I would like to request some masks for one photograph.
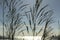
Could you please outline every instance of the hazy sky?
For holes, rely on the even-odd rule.
[[[60,0],[43,0],[43,5],[41,6],[47,5],[45,4],[49,4],[49,8],[53,9],[54,13],[54,15],[53,13],[55,24],[54,22],[53,27],[56,29],[54,29],[56,32],[57,34],[58,28],[58,23],[57,23],[59,19],[60,21]],[[26,0],[25,4],[26,3],[29,3],[30,5],[34,5],[33,4],[35,0]],[[0,22],[2,20],[2,6],[0,5]],[[2,30],[2,26],[0,26],[0,31]],[[2,25],[1,22],[0,23],[0,25]],[[1,3],[1,0],[0,1]],[[0,32],[0,33],[1,33],[2,32]]]

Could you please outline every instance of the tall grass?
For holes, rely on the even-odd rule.
[[[2,0],[0,3],[2,4],[0,4],[2,7],[2,18],[3,30],[3,40],[4,40],[4,18],[5,12],[4,14],[5,6],[5,0]]]
[[[17,35],[16,33],[18,33],[18,34],[24,31],[25,29],[23,29],[21,30],[21,28],[23,28],[23,22],[22,22],[22,18],[23,18],[22,16],[24,16],[21,14],[21,11],[23,11],[26,7],[28,4],[24,4],[22,2],[23,2],[22,0],[10,0],[8,1],[8,0],[5,0],[6,4],[5,6],[6,6],[7,9],[7,11],[6,11],[6,15],[5,15],[6,19],[5,20],[8,20],[8,21],[5,21],[4,25],[6,30],[6,35],[9,38],[9,40],[14,40],[14,36]],[[20,5],[17,7],[17,5]],[[21,4],[23,4],[22,6]],[[17,9],[19,7],[19,9]],[[20,12],[19,11],[20,11]],[[19,12],[19,13],[18,12]],[[3,19],[4,19],[4,18]]]
[[[37,28],[37,24],[39,26],[45,22],[48,18],[49,17],[52,15],[50,14],[54,11],[50,10],[46,11],[45,9],[49,6],[47,5],[46,5],[41,8],[41,4],[43,0],[36,0],[34,6],[33,4],[33,8],[30,7],[30,11],[25,12],[26,17],[29,23],[29,25],[28,27],[25,21],[25,24],[26,28],[28,33],[29,33],[29,29],[33,30],[32,31],[32,36],[39,36],[37,35],[41,33],[39,32],[41,32],[43,28],[40,27],[40,29],[37,33],[36,30],[39,30]],[[30,12],[30,13],[29,14],[29,12]],[[49,21],[50,21],[50,20],[49,19]]]
[[[41,4],[43,0],[36,0],[35,2],[35,6],[34,4],[32,9],[30,6],[30,11],[29,11],[25,13],[27,19],[29,23],[29,25],[28,27],[25,21],[25,24],[26,28],[29,35],[29,29],[33,30],[32,31],[32,36],[38,36],[39,35],[41,31],[43,31],[42,40],[46,40],[46,38],[49,39],[50,35],[49,37],[50,32],[52,35],[51,31],[54,29],[50,27],[48,27],[52,22],[52,18],[51,17],[53,13],[53,11],[51,10],[46,11],[45,9],[49,6],[47,5],[45,5],[45,6],[41,8]],[[44,26],[43,22],[44,24],[45,22],[45,27],[40,28],[42,27],[40,27],[39,31],[37,33],[36,30],[38,30],[37,25],[40,26],[42,23]],[[29,14],[29,12],[30,12],[30,13]],[[44,31],[43,29],[44,28]],[[48,31],[48,29],[49,29],[49,30]],[[33,38],[33,40],[34,40],[34,39]]]
[[[46,19],[44,30],[43,31],[42,40],[49,40],[53,33],[52,34],[53,27],[52,29],[51,25],[53,22],[51,15],[50,16],[47,20]]]
[[[3,40],[4,40],[4,0],[3,1]]]
[[[32,36],[38,36],[42,30],[43,32],[43,37],[42,35],[43,40],[45,40],[45,39],[48,33],[49,34],[52,30],[52,28],[50,29],[51,28],[47,26],[51,25],[49,24],[52,23],[52,19],[51,21],[52,17],[51,19],[52,13],[54,11],[50,10],[46,11],[46,7],[47,9],[48,5],[46,5],[42,7],[41,8],[41,4],[43,0],[36,0],[35,3],[32,8],[30,6],[30,11],[25,12],[25,16],[22,15],[21,11],[25,11],[24,10],[28,4],[23,4],[23,1],[21,0],[8,0],[10,1],[6,0],[5,0],[6,4],[6,7],[7,9],[5,17],[7,18],[5,19],[9,21],[6,22],[2,24],[5,26],[6,30],[6,34],[9,39],[10,37],[10,40],[14,40],[14,36],[15,36],[17,32],[18,34],[22,32],[22,33],[24,36],[24,32],[22,31],[26,30],[24,29],[21,30],[22,27],[23,29],[24,24],[26,27],[26,29],[28,33],[29,35],[30,30],[29,30],[30,28],[32,32]],[[22,19],[24,17],[25,17],[26,16],[29,26],[27,25],[26,20],[23,24]],[[42,24],[44,25],[43,23],[45,23],[45,24],[44,31],[43,28],[40,27],[41,23]],[[39,26],[39,30],[40,31],[36,32],[38,30],[37,26]],[[4,21],[4,14],[3,16],[3,23]],[[50,30],[48,30],[46,29],[49,28]],[[21,5],[22,4],[24,5]],[[23,40],[24,40],[24,39],[23,38]]]

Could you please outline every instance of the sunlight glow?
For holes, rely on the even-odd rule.
[[[23,39],[28,40],[34,40],[32,39],[37,40],[41,40],[41,36],[19,36],[15,38],[21,39],[19,38]]]

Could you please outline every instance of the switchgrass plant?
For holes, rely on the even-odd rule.
[[[4,20],[4,15],[3,15],[3,21],[5,21],[5,23],[2,24],[5,26],[5,29],[6,29],[6,35],[8,37],[9,40],[14,40],[15,35],[19,34],[24,31],[25,29],[20,29],[23,28],[23,22],[22,22],[22,19],[23,17],[22,17],[23,16],[21,12],[21,10],[23,12],[23,10],[26,8],[27,5],[29,4],[23,4],[23,1],[22,0],[10,0],[8,1],[8,0],[4,0],[5,3],[7,4],[5,5],[6,6],[5,9],[8,9],[5,11],[6,12],[6,15],[5,15],[5,20]],[[8,20],[8,21],[5,21],[5,20]],[[21,5],[22,4],[22,5]],[[18,5],[18,6],[17,5]],[[20,11],[20,12],[19,12]],[[17,33],[17,34],[16,33]]]
[[[30,7],[30,11],[25,12],[26,17],[28,21],[28,25],[27,24],[26,22],[23,23],[25,24],[28,34],[30,30],[29,29],[31,29],[32,30],[32,36],[38,36],[42,30],[43,28],[39,27],[40,28],[38,32],[36,32],[39,29],[37,28],[39,26],[42,24],[52,15],[53,12],[52,10],[49,10],[47,11],[45,9],[48,7],[48,5],[45,5],[45,6],[41,7],[41,4],[43,0],[36,0],[35,3],[32,8]],[[28,26],[28,25],[30,25]]]

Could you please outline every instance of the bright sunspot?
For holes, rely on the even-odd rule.
[[[28,40],[34,40],[32,39],[37,40],[41,40],[41,36],[19,36],[15,38],[21,39],[19,38],[23,39]]]

